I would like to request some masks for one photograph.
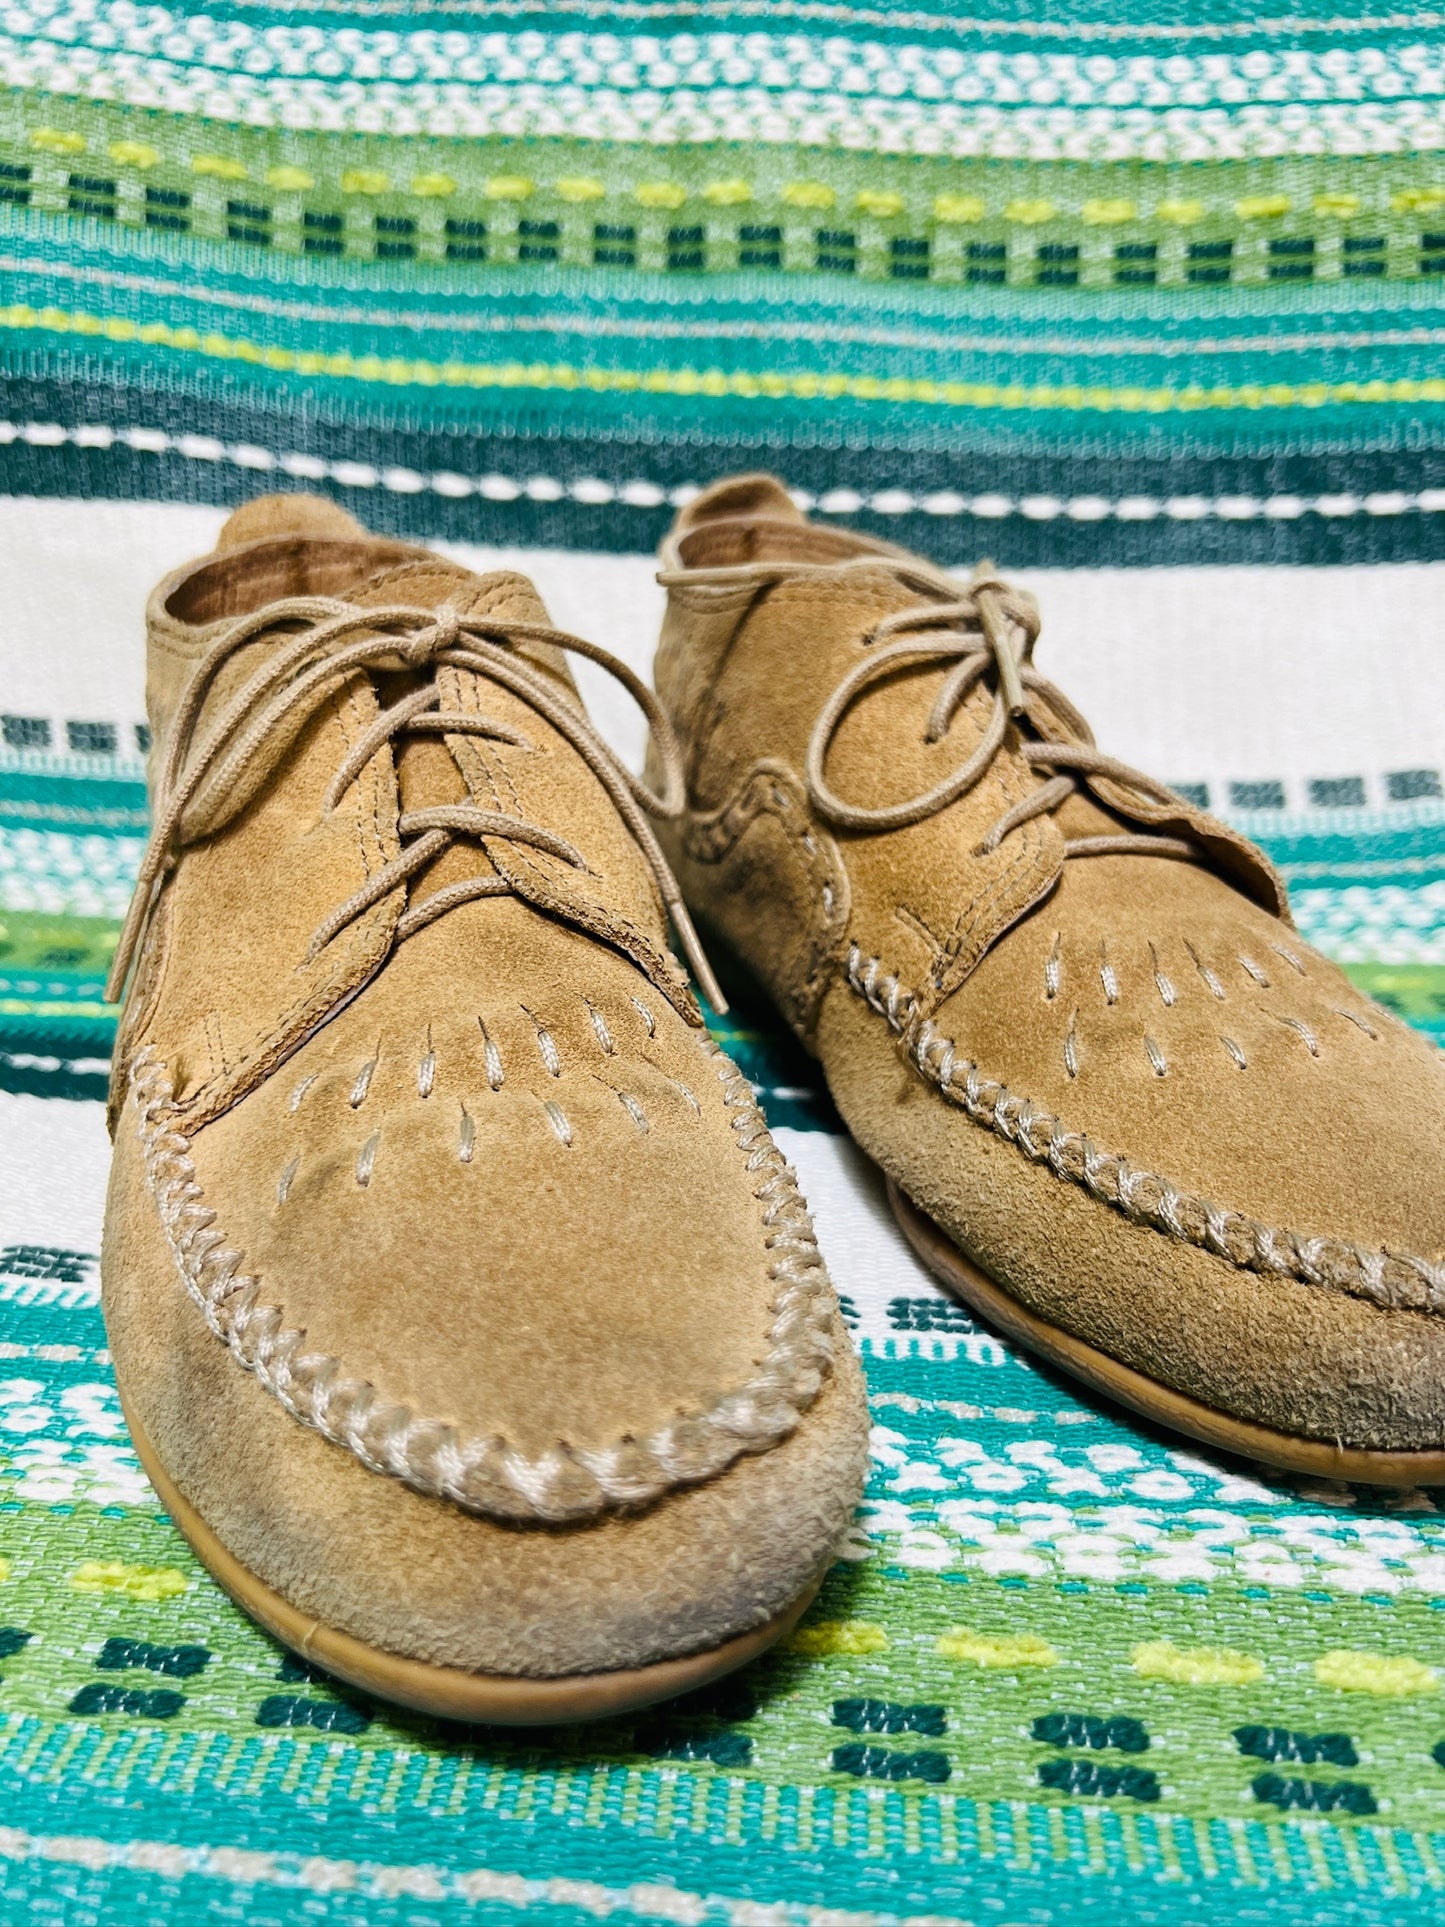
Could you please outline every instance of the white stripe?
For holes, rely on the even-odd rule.
[[[523,498],[545,504],[568,498],[586,506],[639,508],[682,507],[698,493],[697,484],[687,484],[667,490],[643,477],[611,483],[590,476],[564,481],[546,475],[506,476],[495,472],[471,477],[451,472],[424,474],[398,465],[381,466],[349,459],[330,461],[304,453],[275,451],[252,444],[227,444],[216,438],[193,434],[174,435],[142,425],[117,428],[102,424],[83,424],[70,428],[54,423],[0,421],[0,446],[20,441],[37,448],[73,447],[100,452],[122,447],[141,454],[169,454],[212,466],[222,464],[240,468],[259,477],[274,473],[288,482],[331,482],[348,489],[379,490],[406,495],[430,493],[448,500],[516,501]]]
[[[151,1840],[112,1841],[93,1836],[41,1835],[0,1827],[0,1860],[79,1865],[98,1872],[120,1869],[175,1879],[191,1875],[245,1887],[260,1886],[328,1894],[343,1890],[374,1899],[414,1898],[500,1904],[521,1910],[570,1908],[602,1921],[619,1912],[685,1927],[855,1927],[966,1927],[956,1916],[907,1915],[825,1907],[804,1902],[760,1902],[731,1896],[702,1894],[662,1883],[620,1887],[561,1877],[533,1878],[483,1869],[455,1872],[438,1865],[379,1863],[224,1847],[186,1846]]]
[[[0,907],[13,912],[121,919],[126,914],[144,842],[141,836],[96,836],[9,826],[0,829]],[[43,985],[48,975],[43,967],[23,971],[22,975]],[[62,988],[60,996],[74,994]]]
[[[65,59],[88,41],[105,61],[121,41],[127,69],[157,59],[196,71],[199,83],[215,87],[237,78],[323,81],[346,91],[373,83],[389,96],[413,80],[433,89],[488,88],[499,82],[663,95],[677,114],[718,93],[759,88],[827,100],[837,88],[891,105],[908,94],[933,106],[947,101],[1026,106],[1185,108],[1288,101],[1419,100],[1445,93],[1440,44],[1412,44],[1403,62],[1391,47],[1266,48],[1190,54],[1016,53],[1005,48],[931,47],[827,35],[707,32],[613,34],[518,32],[353,31],[338,39],[308,27],[258,26],[155,6],[144,8],[112,4],[63,6],[11,3],[5,18],[11,34],[29,38],[31,57]]]
[[[0,1246],[30,1244],[83,1253],[99,1252],[110,1151],[103,1104],[93,1100],[64,1101],[0,1092],[0,1169],[6,1180],[0,1187]],[[72,1286],[36,1280],[34,1293],[23,1281],[13,1281],[9,1295],[23,1302],[96,1303],[99,1294],[93,1267],[84,1283]]]
[[[1285,153],[1393,153],[1439,147],[1445,72],[1438,43],[1415,41],[1403,59],[1390,47],[1252,48],[1203,54],[1028,52],[769,33],[678,35],[354,33],[319,38],[307,27],[268,26],[114,2],[108,6],[9,6],[0,43],[0,79],[10,88],[69,96],[97,93],[152,110],[250,125],[448,138],[553,137],[668,146],[721,141],[1008,159],[1228,159]]]
[[[821,1249],[837,1291],[850,1301],[857,1314],[854,1339],[868,1355],[896,1358],[919,1357],[943,1361],[962,1356],[978,1367],[1002,1366],[1008,1359],[1003,1345],[989,1334],[901,1334],[888,1317],[888,1305],[900,1298],[939,1303],[940,1308],[954,1303],[914,1255],[889,1207],[880,1170],[848,1138],[775,1126],[772,1134],[799,1175],[800,1186],[812,1212]]]
[[[545,504],[569,499],[583,506],[654,510],[685,507],[701,490],[697,481],[666,487],[644,477],[608,482],[596,477],[561,478],[536,474],[466,476],[450,471],[426,474],[413,469],[273,450],[194,434],[172,435],[158,428],[0,421],[0,443],[106,451],[119,447],[143,454],[166,455],[314,484],[329,481],[347,489],[506,503],[524,499]],[[1330,521],[1445,513],[1445,489],[1257,497],[1236,495],[1131,496],[1115,498],[1091,495],[1063,498],[1047,494],[961,493],[950,489],[916,492],[891,484],[867,493],[840,486],[817,494],[794,488],[792,497],[803,511],[850,517],[866,511],[889,517],[920,513],[940,520],[967,516],[993,523],[1018,518],[1033,522],[1169,521],[1180,522],[1296,521],[1311,513]]]
[[[1214,807],[1229,809],[1231,782],[1269,779],[1283,785],[1284,809],[1252,815],[1249,828],[1266,833],[1312,805],[1310,779],[1361,775],[1372,811],[1389,807],[1386,772],[1445,768],[1445,655],[1437,642],[1445,563],[1330,568],[1210,567],[1020,571],[1044,611],[1039,663],[1077,700],[1106,748],[1167,781],[1207,783]],[[144,715],[143,608],[158,578],[213,545],[224,512],[178,504],[10,498],[0,529],[0,575],[7,589],[0,621],[0,712],[50,718],[57,743],[82,701],[87,715],[128,729]],[[534,578],[556,622],[603,644],[647,677],[664,607],[650,556],[443,543],[437,545],[478,570],[509,566]],[[578,681],[601,729],[636,766],[643,749],[643,725],[614,683],[583,661]],[[1342,811],[1332,827],[1372,827]],[[490,514],[479,502],[473,520],[483,534]]]

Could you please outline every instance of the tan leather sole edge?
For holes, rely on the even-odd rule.
[[[816,1595],[822,1577],[786,1609],[758,1627],[708,1651],[633,1669],[549,1678],[479,1674],[414,1660],[374,1647],[297,1609],[236,1560],[175,1487],[122,1399],[122,1406],[137,1454],[167,1512],[208,1571],[243,1611],[296,1653],[363,1692],[435,1717],[487,1724],[531,1726],[590,1721],[632,1711],[706,1685],[753,1660],[790,1631]]]
[[[1044,1320],[1019,1303],[962,1254],[945,1233],[888,1178],[888,1195],[896,1218],[916,1254],[948,1288],[1010,1338],[1143,1417],[1223,1451],[1295,1473],[1362,1484],[1398,1487],[1445,1484],[1445,1451],[1393,1451],[1350,1448],[1280,1432],[1217,1411],[1137,1371]]]

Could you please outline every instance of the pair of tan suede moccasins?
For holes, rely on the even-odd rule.
[[[1385,1484],[1445,1481],[1445,1085],[1440,1057],[1299,940],[1267,859],[1228,828],[1095,748],[1083,718],[1033,667],[1034,603],[984,570],[967,585],[901,550],[806,521],[772,479],[719,483],[682,512],[664,555],[669,604],[652,694],[601,650],[552,628],[533,586],[372,535],[325,501],[268,497],[232,516],[214,554],[165,580],[148,612],[153,833],[113,976],[125,998],[111,1102],[115,1149],[103,1258],[106,1315],[131,1434],[164,1503],[223,1587],[282,1640],[356,1686],[438,1715],[544,1722],[617,1712],[703,1683],[765,1649],[804,1611],[861,1492],[868,1438],[864,1391],[802,1198],[743,1077],[716,1048],[668,944],[669,919],[705,992],[718,997],[685,907],[760,980],[822,1069],[847,1126],[885,1173],[902,1227],[931,1268],[1000,1330],[1149,1418],[1274,1466]],[[654,738],[646,784],[628,773],[586,720],[566,654],[603,661],[645,708]]]

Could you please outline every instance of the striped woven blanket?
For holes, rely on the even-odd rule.
[[[649,556],[675,506],[720,471],[767,465],[818,515],[964,564],[988,553],[1041,600],[1041,658],[1115,751],[1240,823],[1283,867],[1301,927],[1377,998],[1445,1043],[1445,16],[1426,12],[1312,19],[1228,0],[997,0],[986,16],[915,0],[434,0],[9,1],[0,17],[0,1298],[0,1922],[550,1927],[1065,1927],[1095,1903],[1127,1923],[1445,1921],[1445,1527],[1438,1493],[1384,1494],[1274,1477],[1147,1430],[1013,1352],[918,1269],[809,1064],[762,1011],[720,1025],[802,1178],[868,1374],[877,1431],[869,1497],[818,1604],[785,1648],[712,1693],[637,1718],[547,1734],[445,1729],[365,1701],[286,1655],[237,1613],[193,1561],[140,1474],[118,1414],[95,1287],[107,1152],[102,1103],[114,1019],[99,993],[145,830],[142,605],[154,579],[211,544],[225,505],[275,487],[326,490],[370,524],[534,574],[555,616],[647,671],[661,603]],[[636,722],[583,676],[601,725],[634,755]]]

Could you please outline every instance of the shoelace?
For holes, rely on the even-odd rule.
[[[154,904],[204,802],[240,793],[243,779],[277,742],[278,730],[318,709],[350,670],[395,671],[442,665],[475,672],[511,690],[553,726],[596,775],[647,861],[696,979],[716,1011],[727,1008],[647,816],[674,818],[685,805],[685,785],[677,739],[657,699],[622,662],[597,645],[542,624],[399,605],[366,609],[339,599],[297,597],[239,618],[216,637],[186,688],[168,737],[156,795],[155,819],[107,985],[107,999],[119,1001]],[[355,920],[460,839],[495,837],[529,845],[585,873],[585,857],[567,838],[520,818],[459,803],[403,812],[397,822],[401,837],[414,839],[320,924],[307,949],[308,962]],[[543,674],[510,652],[520,643],[542,643],[589,658],[618,680],[646,715],[661,762],[664,792],[658,796],[628,770],[579,709],[573,708]],[[410,692],[379,715],[337,768],[323,805],[331,811],[381,748],[403,733],[469,734],[528,748],[524,735],[497,719],[443,710],[434,681]],[[296,622],[307,626],[276,649],[229,702],[193,755],[192,742],[206,697],[225,662],[258,636]],[[487,873],[444,887],[402,913],[394,937],[398,944],[459,903],[514,891],[505,877]]]
[[[1021,740],[1016,751],[1032,769],[1056,772],[991,825],[977,853],[991,853],[1014,829],[1057,808],[1078,786],[1079,777],[1099,777],[1125,786],[1159,803],[1179,805],[1167,786],[1098,750],[1088,724],[1071,702],[1033,667],[1031,656],[1041,623],[1033,600],[998,577],[989,563],[981,563],[962,594],[957,581],[905,557],[872,552],[835,563],[764,561],[714,567],[663,569],[657,578],[664,587],[732,587],[811,579],[836,581],[840,572],[886,569],[931,601],[884,616],[866,636],[867,654],[843,677],[822,707],[810,735],[805,766],[807,792],[818,814],[842,830],[872,832],[904,828],[935,814],[972,789],[988,771],[1012,721],[1028,722],[1042,740]],[[865,690],[899,663],[953,663],[926,722],[925,741],[941,742],[968,696],[991,671],[996,679],[991,716],[974,750],[951,774],[925,793],[903,802],[872,809],[848,802],[833,791],[824,773],[828,751],[844,715]],[[1122,833],[1066,839],[1063,854],[1073,857],[1121,853],[1194,859],[1199,854],[1190,842],[1159,833]],[[1042,702],[1074,740],[1050,740],[1050,726],[1035,705]]]

